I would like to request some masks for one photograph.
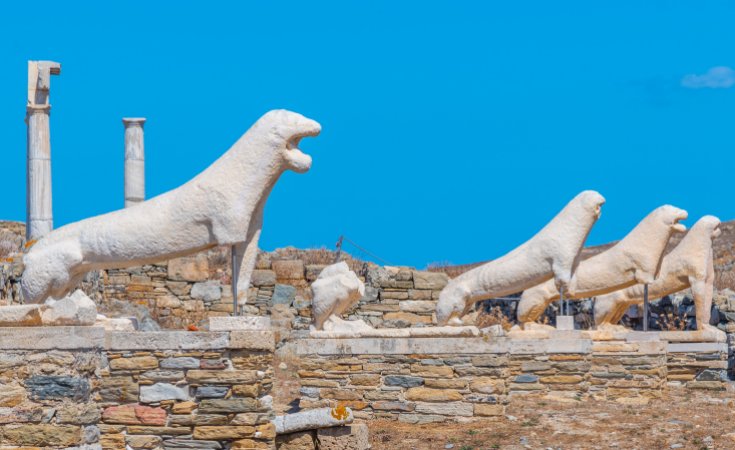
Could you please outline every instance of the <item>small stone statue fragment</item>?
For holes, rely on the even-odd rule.
[[[365,285],[349,267],[344,261],[325,267],[311,286],[313,297],[312,303],[314,322],[312,328],[316,330],[335,331],[343,331],[369,329],[373,329],[363,321],[344,321],[339,316],[357,303],[365,293]]]

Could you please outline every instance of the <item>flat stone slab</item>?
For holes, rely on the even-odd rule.
[[[211,317],[208,319],[209,331],[216,331],[257,330],[271,330],[271,321],[270,317],[262,316],[226,316],[224,317]]]
[[[59,326],[55,327],[8,327],[0,328],[0,350],[44,350],[57,349],[61,350],[74,349],[89,349],[104,348],[105,340],[105,330],[99,327],[69,326]]]
[[[457,337],[434,337],[432,338],[365,338],[343,339],[303,339],[296,342],[297,354],[302,355],[318,354],[323,355],[384,354],[440,354],[505,353],[526,354],[549,353],[591,353],[592,341],[584,339],[525,340],[504,338],[477,337],[473,338]]]
[[[226,332],[200,332],[178,331],[136,332],[117,332],[113,331],[107,333],[105,337],[105,349],[110,350],[184,350],[221,349],[230,347],[230,334]]]
[[[408,338],[412,337],[417,338],[446,337],[477,337],[481,335],[480,330],[474,326],[463,326],[459,327],[451,326],[445,326],[443,327],[427,327],[405,328],[384,328],[364,330],[336,331],[313,330],[309,333],[311,338],[320,339],[343,339],[366,338]]]
[[[41,305],[35,304],[29,305],[12,305],[0,307],[0,327],[17,327],[40,326],[42,321],[41,318]]]
[[[666,346],[669,353],[704,353],[721,352],[728,353],[728,347],[726,343],[712,342],[692,342],[688,343],[670,343]]]

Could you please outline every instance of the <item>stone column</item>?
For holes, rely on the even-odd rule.
[[[144,201],[145,199],[145,184],[144,143],[143,126],[146,120],[145,118],[123,118],[123,122],[125,127],[125,169],[124,182],[125,208],[129,207]]]
[[[45,235],[53,229],[50,143],[49,116],[50,112],[49,93],[51,75],[59,75],[61,70],[61,64],[50,61],[28,61],[28,92],[26,118],[27,130],[27,199],[26,236],[28,240],[35,240]]]

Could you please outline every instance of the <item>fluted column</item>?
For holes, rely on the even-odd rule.
[[[27,164],[26,235],[28,240],[35,240],[53,230],[50,138],[49,118],[50,112],[49,94],[50,86],[50,75],[60,75],[61,67],[59,63],[48,61],[28,61],[28,92],[26,116],[27,132]]]
[[[125,127],[125,169],[124,182],[125,204],[126,208],[132,206],[145,200],[145,168],[144,145],[144,137],[143,126],[146,120],[145,118],[123,118],[123,122]]]

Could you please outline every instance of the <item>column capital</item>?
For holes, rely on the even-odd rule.
[[[27,113],[30,114],[38,112],[42,112],[49,113],[51,106],[50,104],[27,104],[26,109]]]
[[[127,127],[133,125],[144,126],[142,125],[146,122],[146,118],[123,118],[122,121],[125,127]]]

